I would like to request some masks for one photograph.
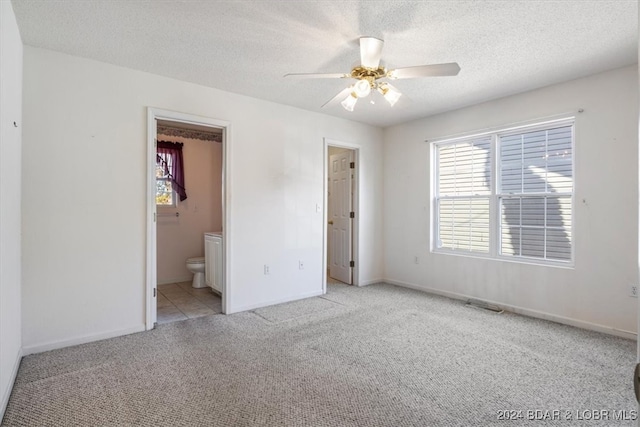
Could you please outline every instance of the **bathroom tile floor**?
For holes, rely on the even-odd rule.
[[[191,282],[176,283],[161,285],[158,286],[157,308],[157,324],[167,323],[175,321],[221,313],[221,297],[217,294],[209,287],[196,289],[191,286]]]
[[[191,286],[191,282],[185,282],[161,285],[158,286],[157,309],[157,323],[161,324],[198,317],[222,313],[221,306],[221,297],[217,294],[209,287],[196,289]],[[327,275],[327,284],[343,284],[344,283],[332,278]]]

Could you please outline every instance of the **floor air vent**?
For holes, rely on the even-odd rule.
[[[484,301],[471,299],[472,300],[468,300],[465,306],[473,308],[480,309],[493,312],[498,314],[503,313],[504,310],[497,306],[492,304],[490,304]]]

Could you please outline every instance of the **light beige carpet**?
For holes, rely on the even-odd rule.
[[[229,316],[217,315],[161,325],[156,330],[26,357],[22,363],[2,426],[397,426],[636,425],[631,421],[526,421],[498,421],[499,411],[560,410],[573,414],[593,410],[629,411],[636,410],[631,380],[635,359],[636,342],[507,313],[500,314],[464,307],[465,303],[383,284],[360,288],[332,284],[324,297]]]

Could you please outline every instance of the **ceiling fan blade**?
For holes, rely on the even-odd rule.
[[[350,74],[340,73],[288,73],[282,77],[290,77],[300,79],[305,79],[326,78],[347,78],[352,76]]]
[[[344,89],[331,99],[321,106],[321,108],[330,107],[336,105],[346,98],[351,92],[353,89],[350,87],[348,87]]]
[[[376,69],[379,67],[382,50],[384,41],[373,37],[360,37],[360,44],[361,66],[368,68]]]
[[[403,79],[423,77],[450,76],[454,76],[458,74],[460,70],[459,64],[455,63],[434,64],[408,67],[392,70],[387,73],[387,77],[394,79]]]

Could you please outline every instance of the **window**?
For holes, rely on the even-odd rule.
[[[156,197],[156,204],[162,206],[176,206],[177,199],[183,201],[187,199],[185,185],[183,159],[183,153],[182,149],[184,144],[165,141],[157,141],[156,146],[156,182],[157,186]]]
[[[512,259],[530,260],[546,263],[572,263],[573,149],[574,131],[573,118],[547,123],[434,143],[435,161],[434,173],[435,209],[435,250]]]
[[[491,137],[484,137],[453,144],[438,146],[438,163],[439,167],[438,186],[439,246],[440,247],[471,252],[489,253],[490,218],[489,213],[491,194],[491,168],[490,163]]]
[[[160,206],[175,206],[175,194],[173,190],[170,173],[172,162],[172,156],[168,153],[157,153],[156,162],[156,182],[157,186],[156,197],[156,204]]]

